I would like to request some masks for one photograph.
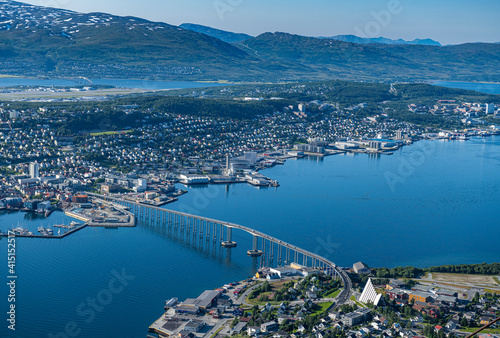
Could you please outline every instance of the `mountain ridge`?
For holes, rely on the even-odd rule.
[[[248,34],[240,33],[236,33],[228,31],[222,30],[207,26],[197,24],[189,23],[183,23],[178,27],[185,29],[204,34],[212,37],[217,38],[227,43],[240,42],[249,39],[254,37]]]
[[[401,39],[392,39],[383,37],[371,38],[367,38],[359,37],[355,35],[335,35],[337,36],[325,37],[317,37],[323,39],[330,39],[348,42],[364,44],[376,43],[380,44],[397,45],[420,45],[443,46],[437,41],[433,40],[429,38],[421,39],[415,39],[411,41],[404,40],[400,38]]]
[[[164,23],[133,17],[124,17],[103,13],[81,13],[5,0],[0,2],[0,74],[53,77],[121,78],[189,80],[222,80],[250,82],[343,79],[385,82],[424,80],[500,81],[500,45],[479,43],[448,46],[410,45],[362,44],[329,39],[322,39],[285,33],[266,33],[234,43],[227,43],[217,38]]]

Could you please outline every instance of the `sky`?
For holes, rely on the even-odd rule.
[[[139,0],[20,0],[31,4],[68,9],[81,12],[102,12],[125,16],[135,16],[154,21],[160,21],[175,25],[186,23],[195,23],[230,31],[249,34],[255,36],[265,32],[282,32],[310,36],[328,36],[350,34],[366,37],[377,37],[381,36],[394,39],[401,38],[407,40],[418,38],[430,38],[445,44],[456,44],[470,42],[500,42],[500,0],[308,0]]]

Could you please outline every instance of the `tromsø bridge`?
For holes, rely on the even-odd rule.
[[[217,244],[228,249],[235,248],[237,245],[232,236],[233,229],[240,230],[253,236],[253,246],[246,252],[250,257],[261,257],[261,266],[282,266],[292,263],[296,263],[306,267],[312,267],[336,278],[340,278],[344,286],[343,290],[336,299],[336,306],[348,301],[352,286],[351,280],[345,272],[329,260],[321,256],[251,228],[233,223],[167,209],[110,196],[88,193],[91,197],[115,203],[127,208],[130,212],[134,213],[138,220],[154,226],[165,227],[172,231],[182,233],[187,237]]]

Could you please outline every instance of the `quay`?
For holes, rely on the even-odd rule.
[[[86,223],[82,225],[67,232],[60,235],[34,235],[15,234],[15,236],[13,237],[20,238],[33,238],[54,239],[60,239],[70,235],[88,226]],[[8,233],[5,233],[1,232],[0,234],[0,238],[3,237],[9,237]]]

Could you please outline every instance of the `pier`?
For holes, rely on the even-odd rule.
[[[37,235],[31,234],[33,235],[21,234],[15,234],[15,236],[13,237],[20,238],[31,238],[52,239],[61,239],[74,233],[88,226],[88,224],[84,224],[60,235]],[[9,232],[5,233],[1,232],[0,234],[0,238],[3,237],[9,237]]]
[[[214,219],[142,204],[114,197],[89,193],[94,198],[119,204],[125,207],[140,220],[152,226],[180,234],[195,241],[203,241],[215,244],[220,243],[221,247],[231,250],[237,247],[237,243],[232,238],[233,229],[240,230],[253,236],[252,248],[247,251],[247,255],[254,258],[260,257],[260,266],[281,266],[293,263],[297,263],[303,266],[318,269],[327,274],[342,281],[344,288],[337,298],[336,305],[340,305],[347,301],[352,287],[351,281],[345,272],[334,263],[323,257],[311,252],[251,228],[234,223]]]

